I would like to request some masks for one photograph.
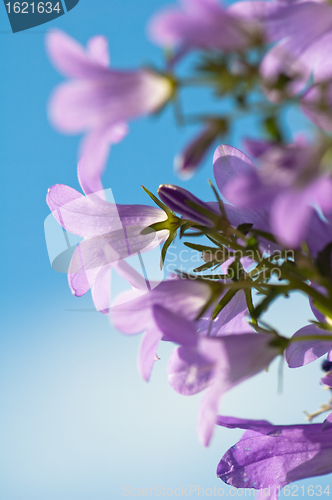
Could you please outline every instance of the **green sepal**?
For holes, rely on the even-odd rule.
[[[231,277],[232,276],[229,272],[229,270],[234,270],[233,278],[233,281],[239,281],[243,275],[244,270],[240,260],[236,259],[234,262],[229,265],[228,269],[228,273]]]
[[[202,272],[208,269],[215,268],[219,267],[221,263],[219,262],[221,261],[214,260],[213,261],[205,263],[202,265],[194,269],[193,268],[193,272]]]
[[[252,228],[251,232],[255,235],[256,235],[260,236],[269,241],[276,243],[276,239],[275,238],[272,234],[265,231],[260,230],[253,228]]]
[[[174,212],[173,212],[160,200],[152,193],[146,188],[142,185],[142,188],[154,202],[157,206],[163,210],[168,216],[173,215],[174,217]]]
[[[315,300],[313,300],[313,305],[325,316],[331,319],[332,319],[332,302],[331,305],[331,309],[329,309],[325,306],[323,305],[319,302]]]
[[[188,242],[184,242],[184,245],[194,250],[196,250],[200,252],[209,251],[214,252],[219,249],[215,247],[211,247],[203,245],[196,244]]]
[[[179,237],[182,238],[184,236],[186,236],[185,231],[191,228],[192,226],[192,222],[190,221],[183,220],[181,219],[182,222],[180,226],[180,233]],[[195,232],[193,236],[196,236],[196,234]]]
[[[251,317],[252,321],[254,325],[258,325],[257,320],[254,316],[254,306],[252,298],[252,290],[250,289],[244,289],[245,297],[246,297],[246,301],[249,313]]]
[[[176,230],[175,232],[171,232],[169,236],[163,245],[161,253],[160,265],[160,269],[162,269],[164,264],[168,248],[172,244],[176,237]]]
[[[208,182],[213,191],[218,203],[219,209],[222,216],[227,220],[227,218],[223,201],[222,200],[220,197],[218,192],[210,179],[208,179]]]
[[[143,229],[140,234],[143,235],[150,234],[151,232],[155,232],[163,230],[170,230],[169,227],[169,223],[168,218],[167,220],[152,224]]]
[[[332,331],[332,325],[331,325],[328,323],[324,323],[317,321],[313,320],[309,320],[310,322],[319,328],[323,330],[330,331]]]
[[[232,289],[234,290],[228,290],[226,293],[219,302],[215,308],[212,315],[212,319],[215,319],[219,313],[230,301],[236,294],[239,290],[235,289],[237,290]]]

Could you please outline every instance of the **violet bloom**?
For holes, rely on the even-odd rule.
[[[149,380],[160,340],[169,340],[173,338],[165,336],[156,323],[153,310],[154,306],[161,305],[167,308],[169,314],[174,313],[191,320],[195,319],[211,298],[212,290],[208,283],[196,280],[182,279],[173,277],[157,285],[153,283],[149,284],[150,289],[147,293],[145,287],[139,286],[132,281],[131,273],[124,277],[133,285],[133,290],[122,293],[116,299],[111,309],[111,319],[116,328],[122,332],[130,335],[145,332],[142,338],[138,360],[138,368],[141,375],[145,380]]]
[[[307,478],[328,474],[332,472],[331,456],[332,450],[332,430],[323,431],[322,424],[287,425],[275,426],[265,421],[255,421],[221,416],[218,420],[219,425],[248,429],[244,434],[239,442],[227,451],[219,463],[217,470],[217,476],[225,483],[237,488],[252,488],[261,490],[261,499],[266,498],[277,500],[281,488],[293,482]]]
[[[193,221],[201,225],[209,227],[214,227],[216,219],[218,221],[218,212],[214,210],[214,206],[212,207],[207,203],[204,202],[187,190],[181,187],[169,184],[162,184],[158,190],[158,194],[163,203],[173,211],[181,214],[185,218]],[[219,213],[220,218],[220,210]]]
[[[299,144],[293,144],[285,147],[271,145],[261,157],[262,167],[259,171],[252,161],[243,153],[237,149],[226,145],[218,146],[214,156],[214,173],[218,187],[225,198],[239,208],[250,210],[264,209],[269,212],[272,232],[287,247],[297,247],[306,237],[310,223],[316,212],[314,206],[319,206],[325,214],[332,212],[332,182],[330,176],[326,173],[320,173],[319,169],[322,153],[321,147]]]
[[[256,20],[261,23],[266,37],[271,42],[279,42],[267,54],[263,60],[261,68],[262,76],[272,83],[276,83],[280,75],[289,76],[292,80],[288,89],[295,93],[303,87],[312,73],[316,82],[330,79],[332,75],[332,68],[329,50],[332,40],[332,9],[328,2],[308,1],[295,1],[289,2],[278,2],[274,3],[254,1],[242,2],[237,2],[229,9],[241,17],[251,20]]]
[[[168,218],[164,211],[156,207],[141,205],[118,205],[104,201],[94,194],[85,196],[68,186],[62,185],[54,185],[48,190],[47,202],[54,216],[64,229],[74,234],[84,238],[75,249],[69,266],[68,273],[69,284],[73,294],[77,296],[82,296],[92,287],[92,296],[97,309],[104,313],[108,313],[109,303],[110,268],[115,263],[129,256],[155,248],[169,236],[169,230],[163,230],[156,232],[152,231],[143,235],[141,230],[154,223],[164,221]]]
[[[207,153],[219,136],[224,135],[227,131],[227,122],[222,119],[210,119],[199,133],[185,148],[182,152],[175,157],[174,162],[174,169],[179,176],[185,179],[189,179],[194,175],[204,159]]]
[[[319,340],[319,336],[325,336],[332,333],[327,329],[319,328],[319,325],[311,324],[298,330],[291,338],[311,336],[309,337],[316,336],[318,340],[313,340],[294,342],[289,344],[285,351],[286,360],[290,368],[296,368],[307,364],[328,353],[328,360],[332,362],[332,341],[323,340]],[[310,299],[310,306],[318,322],[327,325],[328,320],[313,304]]]
[[[153,17],[149,26],[149,32],[152,39],[158,44],[164,46],[179,47],[181,53],[191,49],[217,49],[226,51],[241,50],[246,48],[251,45],[257,36],[256,27],[256,23],[244,21],[235,16],[222,7],[217,0],[181,0],[181,8],[169,8],[162,11]]]
[[[305,2],[293,2],[283,5],[283,8],[276,11],[271,15],[269,20],[270,26],[270,31],[273,35],[274,39],[283,39],[283,52],[287,55],[283,58],[287,61],[287,56],[292,57],[292,61],[296,61],[307,69],[307,77],[312,72],[316,81],[323,81],[332,77],[332,68],[329,48],[332,42],[332,8],[328,3],[322,2],[309,1]]]
[[[172,210],[180,214],[184,217],[206,227],[213,227],[217,225],[220,228],[224,222],[226,230],[229,225],[235,228],[242,224],[251,224],[254,229],[270,232],[268,212],[263,209],[243,209],[226,204],[223,204],[224,213],[221,214],[218,202],[204,202],[187,190],[178,186],[167,184],[159,186],[158,192],[160,199]],[[259,244],[261,251],[270,253],[279,246],[261,237]],[[242,257],[240,260],[245,270],[253,266],[254,261],[247,257]],[[224,262],[221,267],[222,273],[227,274],[229,265],[234,261],[234,256]],[[210,260],[211,254],[203,255],[203,261],[206,257]],[[220,250],[219,255],[223,253]],[[226,215],[227,221],[224,219]],[[241,244],[241,240],[237,243]]]
[[[89,39],[86,50],[73,39],[59,29],[51,32],[47,35],[46,42],[47,52],[52,62],[60,72],[69,77],[70,81],[59,85],[55,90],[50,100],[49,113],[51,121],[56,128],[62,132],[71,134],[85,132],[86,136],[81,146],[79,157],[85,157],[85,169],[93,176],[95,172],[102,173],[108,156],[109,145],[117,142],[123,138],[127,131],[126,122],[131,119],[152,113],[164,104],[171,95],[173,90],[170,80],[150,70],[119,71],[108,68],[110,62],[106,38],[99,36]],[[101,188],[97,186],[93,191],[97,191]]]
[[[238,332],[212,337],[207,333],[198,335],[196,326],[193,322],[169,313],[166,309],[159,307],[154,310],[156,323],[165,336],[182,345],[169,362],[168,372],[171,385],[180,393],[190,395],[205,389],[198,417],[198,435],[202,443],[207,446],[211,439],[216,422],[220,398],[228,390],[263,370],[282,351],[271,343],[273,339],[271,335],[260,333],[252,333],[247,325],[247,332]]]

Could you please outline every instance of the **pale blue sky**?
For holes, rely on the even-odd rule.
[[[136,369],[136,359],[139,337],[128,338],[119,334],[110,326],[107,318],[93,311],[90,293],[79,300],[71,295],[65,275],[53,271],[49,263],[44,236],[44,219],[50,214],[45,200],[48,187],[55,183],[65,183],[79,190],[76,174],[76,157],[79,138],[62,136],[52,129],[47,120],[46,107],[51,90],[62,79],[48,62],[44,48],[44,33],[53,26],[63,29],[83,43],[94,34],[104,34],[109,38],[112,63],[115,67],[127,68],[152,62],[161,66],[161,51],[149,43],[144,32],[146,21],[157,8],[167,3],[162,0],[80,0],[78,6],[61,18],[32,30],[12,35],[4,7],[0,9],[1,65],[1,120],[0,124],[2,191],[1,279],[2,325],[0,336],[0,498],[6,500],[119,500],[123,484],[132,488],[162,486],[171,488],[192,486],[224,488],[226,497],[230,489],[214,476],[221,455],[240,437],[241,432],[217,429],[211,448],[205,450],[198,442],[195,428],[200,396],[192,398],[179,397],[167,384],[165,369],[171,346],[163,345],[160,351],[161,361],[155,366],[151,382],[147,384],[140,379]],[[163,116],[130,124],[130,135],[112,150],[104,185],[111,188],[117,203],[150,203],[139,186],[143,184],[155,192],[160,182],[180,183],[171,170],[173,158],[196,129],[183,130],[176,127],[172,111],[168,109]],[[277,395],[277,361],[270,370],[225,396],[222,413],[242,417],[267,418],[276,423],[304,422],[302,410],[314,410],[328,398],[319,384],[319,363],[300,370],[284,370],[284,394]],[[298,296],[281,307],[277,305],[268,319],[289,335],[305,324],[310,312],[304,297]],[[212,177],[211,152],[203,169],[186,186],[204,199],[212,197],[206,179]],[[210,97],[192,91],[183,104],[189,110],[214,109]],[[239,146],[239,136],[256,122],[254,117],[239,125],[233,144]],[[290,113],[285,119],[295,130],[303,125],[298,115]],[[321,478],[314,483],[328,485],[328,478]]]

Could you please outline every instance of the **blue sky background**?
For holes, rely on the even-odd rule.
[[[160,350],[161,361],[155,365],[151,383],[147,384],[140,379],[136,369],[136,357],[140,337],[127,338],[115,331],[106,317],[94,312],[90,294],[78,300],[70,294],[65,275],[52,270],[45,245],[44,222],[49,213],[45,200],[48,187],[58,182],[79,189],[76,173],[78,137],[66,137],[55,132],[48,122],[46,108],[50,92],[62,79],[52,67],[45,54],[44,39],[47,29],[60,27],[83,43],[96,33],[108,36],[113,67],[128,68],[148,63],[162,64],[161,51],[148,42],[145,32],[146,22],[154,11],[167,3],[160,0],[81,0],[76,8],[59,19],[26,32],[12,34],[4,7],[0,8],[1,72],[1,118],[0,125],[2,189],[1,282],[2,325],[0,335],[0,499],[8,500],[101,500],[122,498],[122,486],[133,488],[163,486],[170,488],[195,486],[223,488],[225,496],[230,495],[230,489],[215,477],[215,469],[222,455],[240,437],[241,432],[217,429],[211,447],[203,449],[196,437],[196,419],[201,395],[190,398],[181,397],[168,386],[165,370],[171,347],[165,344]],[[156,191],[159,184],[166,182],[182,184],[206,200],[212,198],[206,179],[212,178],[211,151],[203,169],[186,184],[175,177],[172,166],[174,154],[180,150],[196,129],[180,129],[175,124],[172,110],[168,109],[162,116],[131,123],[129,136],[112,150],[104,183],[118,203],[150,203],[139,185]],[[235,389],[223,399],[222,414],[242,417],[266,418],[276,423],[304,423],[303,410],[313,411],[329,397],[319,385],[321,373],[318,363],[293,371],[284,367],[284,388],[282,396],[277,394],[278,360],[269,371]],[[267,318],[285,334],[291,334],[312,316],[305,299],[298,294],[291,302],[285,300],[276,305]],[[184,107],[189,110],[214,109],[208,94],[191,91],[184,100]],[[240,147],[239,136],[249,130],[255,130],[255,116],[241,122],[231,144]],[[290,129],[297,130],[305,125],[302,117],[290,110],[284,121]],[[329,479],[324,477],[300,483],[328,485]]]

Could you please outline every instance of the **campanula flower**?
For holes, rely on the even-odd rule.
[[[77,296],[82,296],[93,286],[93,298],[97,308],[102,312],[108,312],[108,296],[110,265],[137,253],[147,251],[156,247],[168,237],[169,231],[165,229],[157,232],[151,231],[141,235],[142,230],[153,223],[164,221],[167,217],[164,211],[156,207],[141,205],[119,205],[103,200],[94,193],[85,196],[69,186],[58,184],[49,188],[47,199],[48,205],[56,219],[65,230],[84,238],[78,245],[73,254],[68,271],[69,284],[73,294]]]
[[[212,291],[208,284],[197,280],[182,279],[174,277],[162,282],[156,286],[152,283],[148,284],[151,289],[147,291],[145,286],[138,286],[132,283],[132,277],[130,273],[126,278],[133,285],[133,290],[125,292],[119,295],[111,309],[111,319],[114,325],[122,332],[130,335],[145,332],[142,338],[138,361],[139,372],[145,380],[149,379],[160,341],[173,339],[165,336],[156,323],[153,308],[157,305],[161,305],[167,308],[169,314],[174,313],[192,320],[199,314],[211,297]]]
[[[248,429],[244,434],[239,442],[227,451],[220,461],[217,470],[217,476],[227,484],[237,488],[252,488],[261,490],[261,499],[266,498],[277,500],[280,489],[290,483],[310,477],[320,476],[332,472],[331,458],[332,448],[332,430],[323,431],[323,424],[284,425],[275,426],[265,421],[257,421],[225,417],[221,417],[218,421],[219,425]]]
[[[53,30],[47,35],[46,42],[47,52],[51,61],[60,72],[71,79],[67,82],[60,84],[52,94],[49,105],[49,114],[51,122],[59,131],[70,134],[82,132],[86,134],[80,149],[79,157],[85,159],[84,169],[90,177],[96,172],[100,175],[103,170],[108,157],[109,145],[120,141],[127,133],[126,121],[155,112],[159,108],[168,100],[173,91],[173,86],[169,79],[150,70],[145,69],[125,71],[114,70],[109,68],[110,62],[106,38],[99,36],[89,39],[86,50],[75,40],[60,30]]]
[[[270,145],[260,159],[262,169],[258,169],[248,156],[237,149],[226,145],[218,146],[214,156],[214,172],[218,188],[225,198],[237,207],[245,209],[266,209],[269,214],[271,229],[281,243],[289,247],[296,247],[306,238],[312,218],[316,212],[314,206],[317,205],[325,214],[332,213],[332,182],[329,174],[320,171],[320,164],[323,154],[323,145],[314,146],[296,143],[288,146]]]
[[[171,385],[179,392],[185,394],[193,394],[205,389],[198,417],[198,432],[199,438],[203,445],[207,446],[211,439],[214,429],[218,412],[219,402],[223,394],[235,386],[266,368],[277,355],[281,353],[280,348],[272,344],[273,337],[269,334],[259,333],[253,333],[247,324],[246,332],[241,331],[223,335],[220,328],[220,335],[210,337],[208,332],[198,334],[197,327],[193,322],[170,313],[162,307],[157,307],[155,311],[155,319],[159,328],[166,336],[176,342],[179,334],[180,338],[178,342],[182,345],[171,359],[168,368],[168,372]],[[181,337],[185,335],[186,343]]]
[[[256,29],[256,23],[244,21],[226,10],[217,0],[181,0],[181,8],[171,8],[165,9],[153,17],[149,26],[149,32],[153,41],[163,46],[178,47],[181,53],[191,49],[217,49],[227,51],[240,50],[250,46],[257,35]]]

